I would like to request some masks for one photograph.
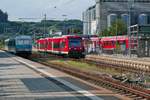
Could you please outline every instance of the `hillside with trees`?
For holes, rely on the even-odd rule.
[[[49,36],[50,31],[54,33],[57,32],[63,32],[63,34],[72,34],[70,33],[82,34],[83,32],[83,28],[82,30],[83,25],[82,21],[78,20],[64,20],[66,21],[58,20],[43,20],[40,22],[30,22],[14,21],[8,21],[8,15],[7,13],[2,11],[1,9],[0,11],[0,38],[3,39],[3,40],[12,36],[18,35],[20,34],[29,35],[33,36],[33,35],[38,37]]]
[[[0,32],[5,36],[3,37],[11,37],[13,35],[23,34],[30,35],[36,34],[38,36],[43,36],[43,34],[45,34],[49,35],[50,31],[54,32],[52,33],[60,31],[64,33],[62,34],[69,34],[73,33],[78,34],[82,34],[83,32],[83,28],[82,30],[83,25],[82,21],[78,20],[70,20],[66,21],[54,20],[45,20],[47,21],[35,22],[20,22],[10,21],[6,23],[3,23],[3,26],[0,27],[4,29]]]

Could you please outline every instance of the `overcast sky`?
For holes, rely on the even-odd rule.
[[[19,18],[42,18],[46,12],[47,16],[47,18],[50,19],[56,18],[58,19],[62,19],[64,14],[68,16],[66,17],[69,19],[81,19],[82,17],[82,12],[88,8],[90,6],[95,4],[95,0],[0,0],[0,9],[7,12],[9,16],[9,20],[17,20]]]

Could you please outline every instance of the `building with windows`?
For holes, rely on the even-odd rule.
[[[84,32],[84,34],[99,34],[105,29],[111,26],[113,22],[117,19],[122,19],[127,26],[129,21],[129,16],[131,16],[131,25],[139,24],[143,25],[146,24],[150,24],[150,0],[95,0],[97,4],[89,8],[84,12],[83,13]],[[130,10],[130,14],[129,12]]]
[[[96,5],[93,6],[89,8],[84,12],[83,13],[83,25],[84,23],[83,28],[83,33],[86,34],[90,35],[91,34],[96,34]]]

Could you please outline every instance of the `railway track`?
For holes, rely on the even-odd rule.
[[[135,73],[141,73],[145,72],[143,73],[150,75],[150,63],[146,62],[141,62],[128,60],[120,59],[116,59],[105,57],[96,57],[88,56],[85,60],[85,62],[91,64],[89,63],[93,63],[97,65],[97,66],[101,66],[113,68],[118,69],[122,71],[125,71]]]
[[[98,75],[100,74],[89,73],[91,72],[82,71],[78,69],[64,66],[58,64],[57,66],[57,64],[53,65],[55,64],[51,64],[44,62],[39,62],[43,64],[51,67],[62,71],[72,75],[80,78],[95,84],[96,85],[101,86],[108,89],[115,91],[118,93],[125,95],[137,100],[138,99],[143,99],[150,100],[150,91],[143,89],[139,87],[134,86],[122,83],[120,81],[114,80],[111,78],[103,76]]]
[[[78,68],[71,68],[71,67],[58,64],[52,64],[39,60],[41,61],[37,61],[43,64],[51,67],[62,71],[72,75],[80,78],[94,84],[108,89],[116,92],[120,94],[125,95],[136,100],[142,100],[140,99],[146,100],[150,100],[150,91],[147,90],[142,88],[135,85],[127,84],[119,82],[121,81],[115,80],[112,78],[89,72],[77,69]],[[56,55],[55,57],[57,57]],[[61,58],[60,56],[59,58]],[[72,60],[74,60],[73,58]]]

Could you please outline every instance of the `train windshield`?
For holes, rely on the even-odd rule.
[[[69,47],[80,47],[81,45],[81,39],[77,38],[70,38],[69,41]]]
[[[20,40],[18,40],[17,43],[17,45],[30,45],[31,41],[27,39],[22,40],[24,39]]]

